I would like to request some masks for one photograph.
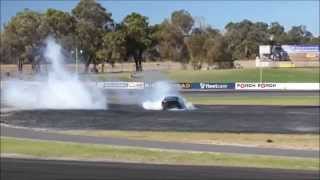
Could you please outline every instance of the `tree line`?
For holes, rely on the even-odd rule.
[[[175,61],[184,64],[192,64],[195,69],[200,69],[203,64],[216,65],[223,68],[233,67],[233,60],[255,58],[258,54],[258,48],[260,44],[276,43],[281,44],[319,44],[319,36],[315,37],[302,25],[294,26],[287,32],[282,25],[277,22],[269,24],[262,22],[253,22],[249,20],[244,20],[240,22],[231,22],[226,25],[223,31],[214,28],[197,19],[185,10],[176,10],[160,24],[150,25],[147,17],[135,12],[128,15],[120,22],[114,21],[110,12],[94,0],[81,0],[70,13],[54,9],[48,9],[43,13],[26,9],[18,13],[6,24],[1,32],[1,63],[17,63],[19,72],[23,70],[23,64],[30,63],[34,71],[40,71],[40,65],[44,59],[41,52],[44,47],[43,41],[47,36],[52,36],[62,44],[67,56],[76,49],[81,49],[81,57],[85,65],[85,72],[89,72],[89,65],[93,64],[93,71],[98,72],[98,65],[108,63],[113,65],[117,62],[124,62],[133,61],[137,71],[142,71],[142,61]]]

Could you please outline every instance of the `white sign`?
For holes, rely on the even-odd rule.
[[[318,45],[283,45],[281,46],[284,50],[285,51],[290,54],[291,53],[318,53],[319,55],[320,51],[320,46]]]
[[[97,82],[97,87],[104,89],[144,89],[144,83],[142,82]]]
[[[128,82],[128,89],[144,89],[144,82]]]
[[[106,89],[128,89],[128,82],[98,82],[97,85],[99,88]]]
[[[235,89],[238,90],[320,90],[320,83],[245,83],[237,82],[235,85]]]
[[[269,45],[260,45],[259,48],[259,53],[260,55],[265,54],[271,54],[271,46]]]

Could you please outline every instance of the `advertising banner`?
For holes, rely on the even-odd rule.
[[[235,83],[204,83],[200,82],[202,83],[194,83],[193,85],[194,89],[224,89],[226,90],[231,89],[235,89]]]
[[[194,89],[192,87],[192,83],[178,83],[179,87],[182,89]]]
[[[282,45],[283,50],[290,54],[293,53],[291,54],[298,53],[315,53],[319,54],[320,52],[320,46],[318,45]]]
[[[128,89],[128,82],[98,82],[97,85],[99,88],[106,89]]]
[[[236,83],[235,84],[235,89],[238,90],[319,90],[320,88],[320,84],[318,83],[244,83],[238,82]]]
[[[99,88],[106,89],[144,89],[144,82],[98,82],[97,85]]]
[[[238,90],[259,90],[263,89],[270,90],[275,90],[280,89],[278,85],[276,84],[278,83],[235,83],[235,89]]]
[[[320,83],[283,83],[286,85],[283,85],[283,90],[315,90],[319,91],[320,89]]]
[[[200,83],[178,83],[181,89],[185,89],[200,90],[230,90],[235,89],[235,83],[208,83],[202,82]]]
[[[175,83],[171,84],[182,90],[196,90],[194,91],[205,90],[209,91],[212,90],[234,90],[238,91],[247,90],[275,90],[288,91],[292,90],[303,91],[320,91],[320,83],[253,83],[247,82],[225,83],[209,83],[201,82],[199,83]],[[138,89],[151,88],[153,85],[153,83],[135,82],[87,82],[84,84],[89,85],[96,86],[103,89]],[[20,84],[25,87],[40,85],[40,83],[35,81],[27,81]],[[9,83],[11,82],[1,81],[1,88],[3,88],[11,84]]]
[[[128,82],[128,89],[144,89],[144,82]]]

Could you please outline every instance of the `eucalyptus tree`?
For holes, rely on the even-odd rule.
[[[14,16],[8,24],[4,26],[3,36],[2,43],[6,44],[9,49],[5,50],[10,54],[15,56],[10,56],[15,60],[13,60],[18,66],[18,72],[22,72],[24,63],[29,62],[34,66],[31,67],[35,68],[38,62],[35,62],[31,52],[35,49],[40,45],[43,38],[38,28],[41,24],[42,14],[26,9],[18,13]]]
[[[137,13],[132,13],[128,15],[127,15],[122,22],[122,26],[121,31],[125,34],[126,42],[126,52],[128,57],[133,57],[134,61],[135,61],[136,71],[142,71],[142,67],[143,55],[144,51],[150,46],[151,42],[151,40],[149,36],[149,27],[148,18]]]
[[[99,62],[96,56],[96,52],[101,48],[103,41],[103,37],[104,33],[108,30],[109,26],[113,21],[111,17],[112,15],[111,13],[107,12],[107,10],[94,0],[80,0],[76,7],[72,10],[72,14],[75,18],[77,22],[75,32],[76,36],[75,43],[78,48],[82,50],[85,61],[85,72],[88,72],[89,65],[92,63],[94,64],[93,71],[97,72],[98,71],[96,66]]]

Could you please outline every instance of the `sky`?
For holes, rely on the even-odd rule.
[[[277,21],[281,24],[288,30],[291,26],[300,25],[306,25],[307,29],[315,35],[319,36],[319,23],[320,19],[319,16],[320,0],[249,0],[245,1],[237,0],[180,0],[139,0],[98,0],[98,2],[110,12],[112,13],[112,18],[119,23],[124,17],[132,12],[137,12],[149,18],[150,24],[161,23],[164,19],[169,17],[172,12],[176,10],[184,9],[190,12],[192,16],[196,17],[196,20],[203,22],[215,28],[222,30],[227,23],[231,22],[238,22],[244,19],[247,19],[255,22],[258,21],[269,23]],[[48,7],[70,12],[76,6],[79,1],[77,0],[7,0],[1,0],[1,24],[7,23],[11,17],[16,15],[16,13],[26,8],[44,13]]]

